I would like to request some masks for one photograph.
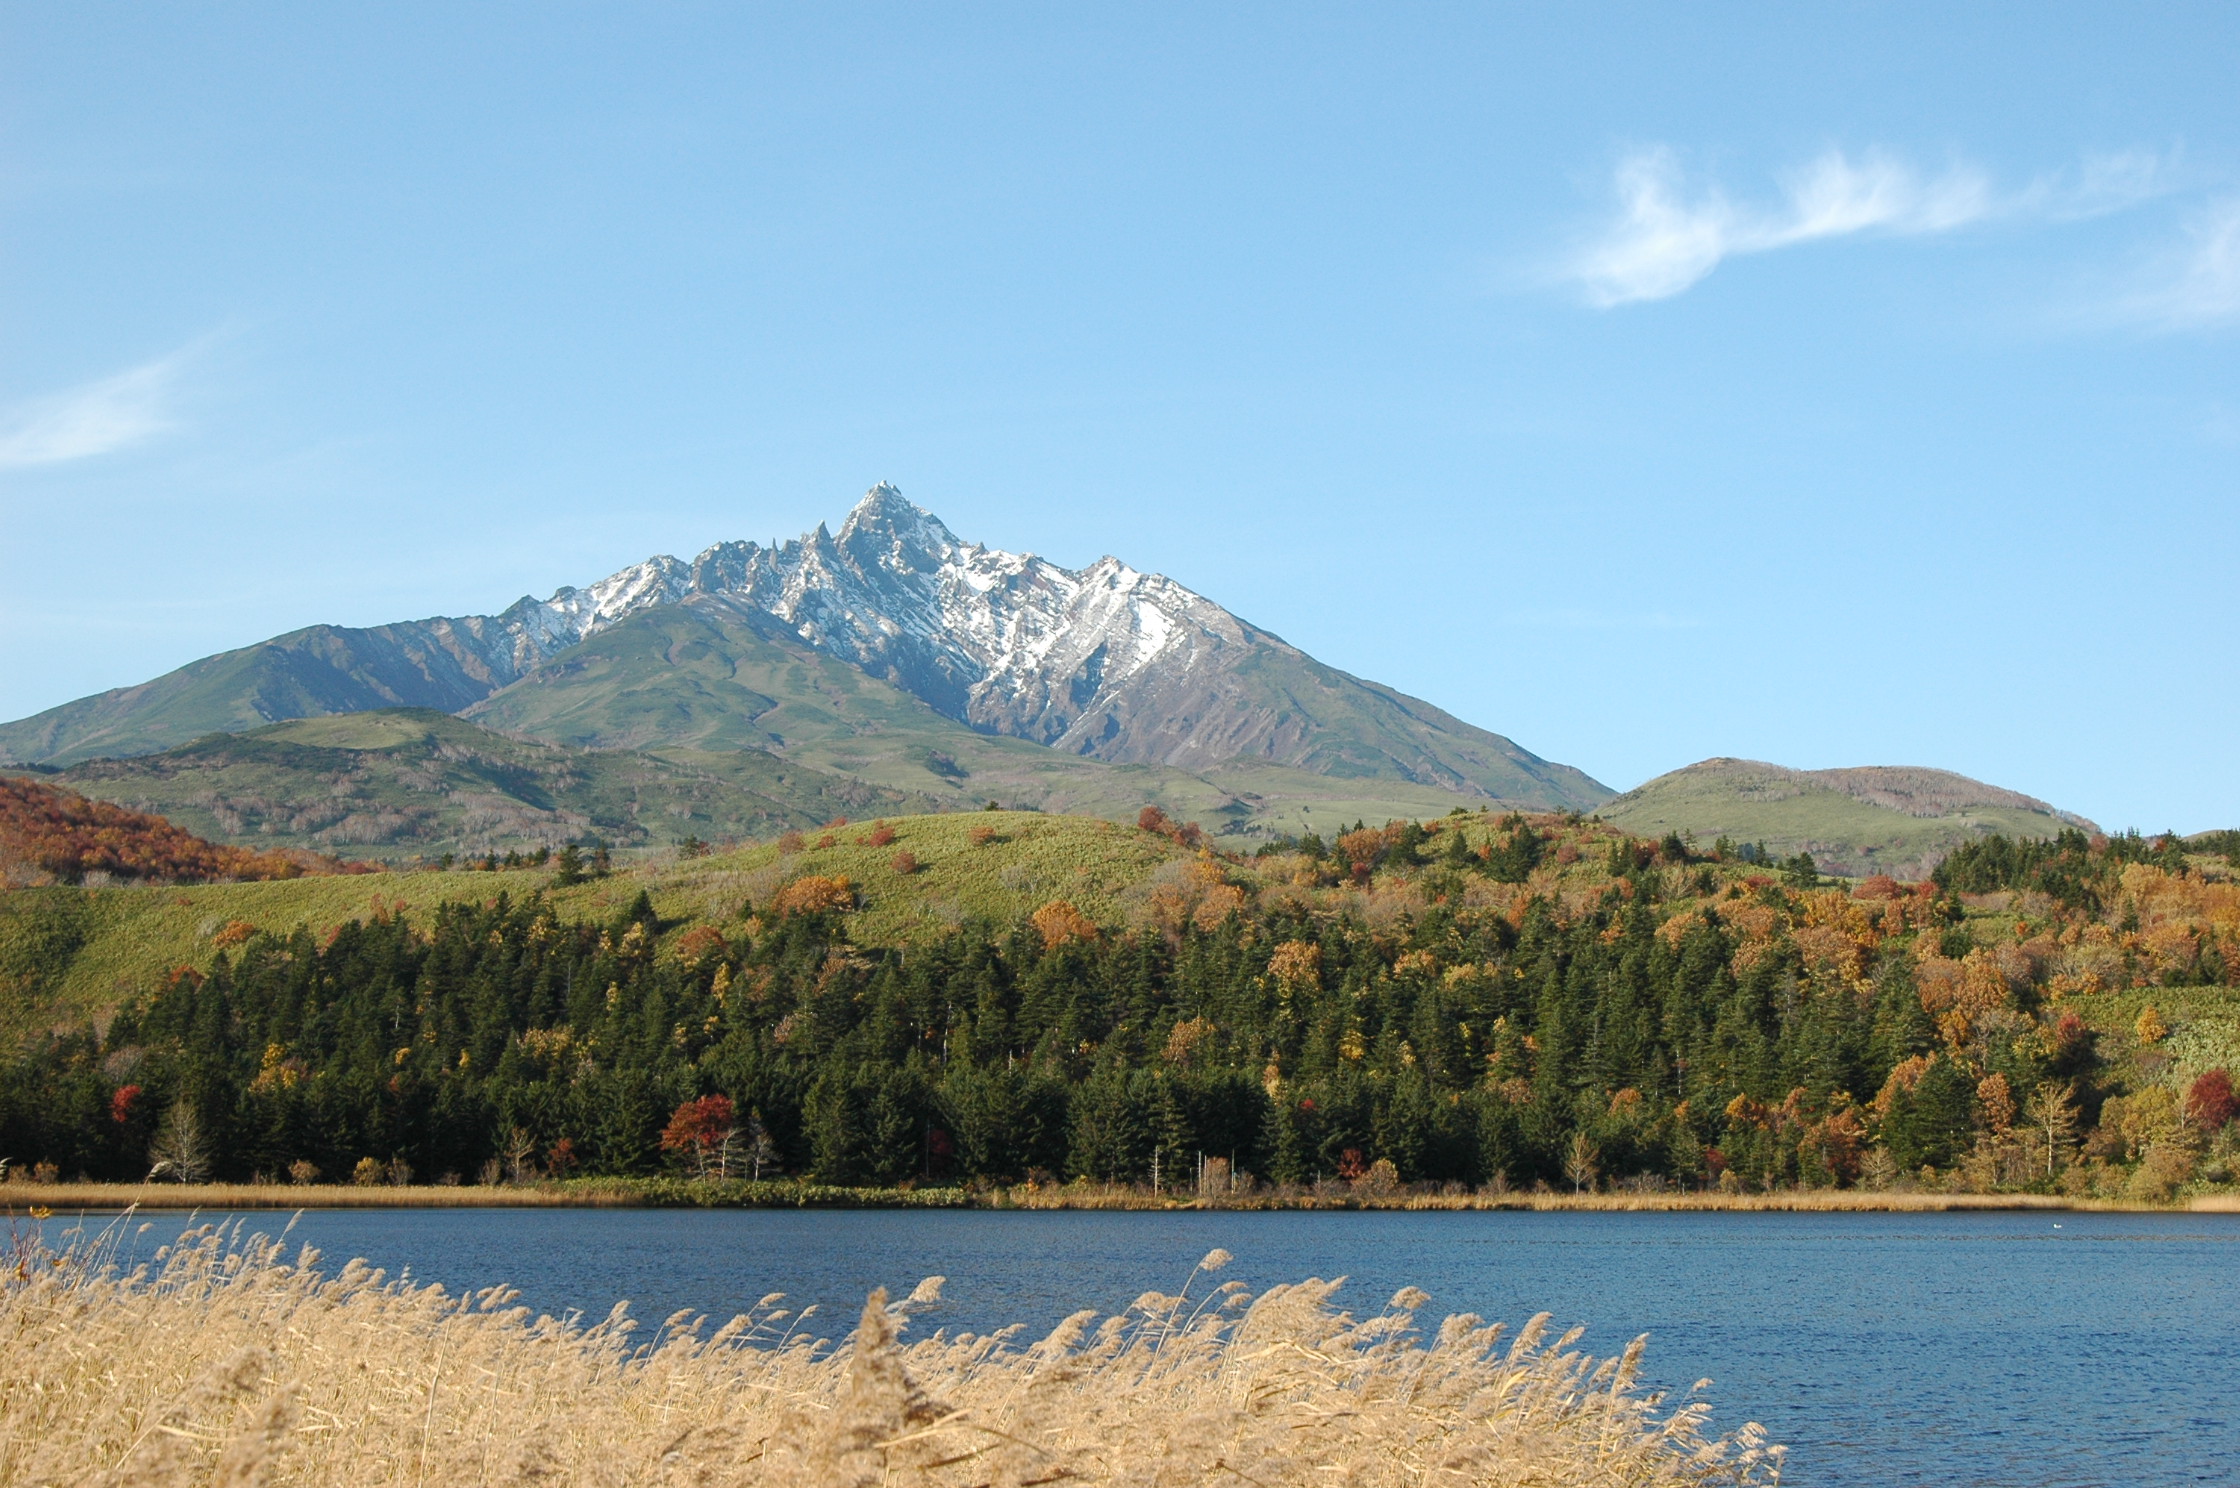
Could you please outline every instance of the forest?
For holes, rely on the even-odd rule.
[[[2170,838],[1990,839],[1954,854],[1928,883],[1825,882],[1807,859],[1773,866],[1751,847],[1634,840],[1577,817],[1459,817],[1272,844],[1255,857],[1225,856],[1150,810],[1139,828],[1195,850],[1145,887],[1124,923],[1100,924],[1056,896],[1014,923],[969,920],[928,945],[870,947],[850,935],[863,889],[802,860],[722,915],[664,922],[649,895],[607,919],[564,919],[534,873],[499,874],[491,899],[377,913],[324,930],[239,928],[206,971],[181,967],[95,1025],[42,1032],[0,1069],[0,1152],[18,1171],[132,1181],[146,1176],[308,1182],[517,1182],[582,1175],[786,1176],[860,1186],[1089,1182],[1191,1187],[1212,1164],[1232,1185],[1604,1189],[1941,1186],[2165,1199],[2186,1185],[2232,1181],[2231,971],[2240,952],[2240,894],[2231,859]]]

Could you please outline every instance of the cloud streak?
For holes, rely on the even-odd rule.
[[[2183,250],[2168,255],[2142,278],[2144,283],[2119,305],[2127,318],[2164,330],[2177,331],[2207,328],[2240,321],[2240,197],[2215,203],[2193,223]]]
[[[0,469],[21,469],[91,458],[122,449],[178,426],[171,409],[171,394],[184,353],[177,353],[62,393],[27,401],[0,415]]]
[[[2069,175],[2043,179],[2018,192],[2001,194],[1983,173],[1963,164],[1929,175],[1880,150],[1855,157],[1840,150],[1827,151],[1782,182],[1782,201],[1774,207],[1738,205],[1713,184],[1691,186],[1674,151],[1661,147],[1631,154],[1619,163],[1613,180],[1620,207],[1615,219],[1565,265],[1563,277],[1578,286],[1590,304],[1603,308],[1672,297],[1699,283],[1727,259],[1864,234],[1898,237],[1936,236],[1995,218],[2077,219],[2121,209],[2160,191],[2164,170],[2153,156],[2127,155],[2091,158]]]

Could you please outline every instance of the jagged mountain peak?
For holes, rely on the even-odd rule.
[[[968,727],[1114,763],[1206,769],[1247,757],[1333,775],[1405,780],[1436,789],[1544,805],[1591,805],[1609,796],[1595,781],[1417,701],[1327,667],[1178,582],[1107,555],[1077,571],[1038,556],[963,541],[937,517],[882,480],[855,502],[836,534],[822,521],[805,536],[765,546],[748,540],[716,543],[688,562],[660,554],[589,584],[518,602],[500,615],[441,618],[347,633],[321,626],[181,670],[174,689],[201,699],[174,724],[157,721],[131,688],[0,730],[0,748],[34,760],[76,757],[121,744],[159,748],[186,741],[184,718],[250,723],[400,704],[467,708],[508,687],[563,683],[568,669],[545,667],[576,646],[647,611],[687,603],[712,605],[781,625],[809,646],[894,686]]]

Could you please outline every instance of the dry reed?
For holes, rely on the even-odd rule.
[[[1251,1296],[1235,1283],[1143,1296],[1121,1317],[1079,1313],[1037,1343],[1010,1331],[900,1340],[909,1316],[938,1295],[938,1278],[898,1305],[874,1292],[852,1337],[838,1346],[813,1338],[776,1295],[711,1333],[681,1312],[639,1345],[623,1308],[594,1324],[532,1316],[500,1288],[463,1297],[389,1278],[357,1261],[325,1276],[308,1248],[289,1261],[280,1242],[204,1225],[129,1271],[118,1263],[122,1227],[57,1252],[20,1237],[0,1290],[0,1483],[133,1485],[444,1484],[874,1485],[1191,1484],[1688,1484],[1777,1482],[1780,1456],[1757,1427],[1709,1440],[1697,1400],[1670,1410],[1635,1383],[1641,1343],[1599,1361],[1574,1349],[1577,1331],[1550,1339],[1544,1314],[1504,1345],[1502,1328],[1460,1315],[1425,1337],[1413,1322],[1426,1297],[1410,1288],[1374,1317],[1356,1320],[1331,1304],[1336,1282],[1309,1281]]]

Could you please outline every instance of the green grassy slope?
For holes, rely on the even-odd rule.
[[[1598,817],[1636,836],[1691,835],[1703,847],[1724,834],[1739,843],[1760,842],[1782,857],[1810,851],[1825,870],[1855,876],[1884,872],[1903,880],[1918,880],[1960,843],[1997,831],[2016,837],[2051,837],[2065,826],[2082,822],[2026,797],[1942,771],[1907,768],[1800,771],[1754,761],[1715,758],[1659,777],[1599,807]]]
[[[146,753],[177,747],[215,732],[245,732],[276,720],[400,706],[457,710],[491,690],[483,663],[464,647],[451,623],[438,621],[360,629],[319,625],[199,660],[142,684],[79,699],[0,727],[0,761],[51,764]]]
[[[1312,819],[1376,820],[1441,813],[1477,799],[1393,779],[1320,775],[1249,760],[1201,774],[1150,765],[1115,765],[1059,752],[1025,740],[982,734],[937,712],[916,697],[811,648],[770,618],[717,601],[697,600],[634,615],[468,710],[466,717],[506,730],[584,747],[648,749],[702,767],[711,753],[742,748],[768,749],[799,762],[964,808],[993,800],[1051,811],[1129,819],[1147,803],[1236,839],[1298,828],[1301,805]]]
[[[1529,810],[1591,809],[1613,796],[1610,789],[1574,767],[1544,760],[1504,737],[1479,728],[1383,684],[1354,677],[1287,647],[1253,651],[1230,675],[1250,705],[1274,717],[1299,721],[1296,744],[1276,752],[1275,758],[1299,771],[1363,783],[1372,779],[1437,789],[1441,781],[1460,790],[1473,786],[1493,798]]]
[[[382,873],[245,884],[26,889],[0,894],[0,1029],[18,1029],[104,1015],[125,997],[155,987],[173,966],[207,969],[221,948],[217,938],[234,922],[277,931],[304,924],[316,932],[399,907],[418,915],[449,899],[478,901],[545,890],[569,919],[617,914],[645,889],[665,919],[730,921],[792,878],[811,873],[849,876],[864,904],[850,933],[866,946],[923,943],[971,917],[1011,921],[1054,899],[1066,899],[1103,924],[1125,919],[1128,892],[1166,864],[1194,856],[1163,838],[1101,819],[1018,812],[977,812],[889,818],[898,839],[892,845],[869,847],[867,821],[833,830],[831,847],[818,847],[820,832],[797,854],[768,843],[696,859],[667,854],[601,880],[555,889],[552,870]],[[892,867],[897,852],[913,852],[920,870],[906,877]],[[975,828],[996,832],[983,846],[972,843]]]
[[[238,735],[221,734],[154,755],[82,763],[52,778],[87,795],[158,813],[207,838],[263,847],[294,847],[392,861],[457,852],[528,849],[599,834],[621,847],[662,846],[696,835],[704,839],[752,838],[853,814],[928,809],[928,798],[832,775],[755,749],[678,760],[625,751],[594,751],[516,740],[433,710],[390,710],[300,719]]]

